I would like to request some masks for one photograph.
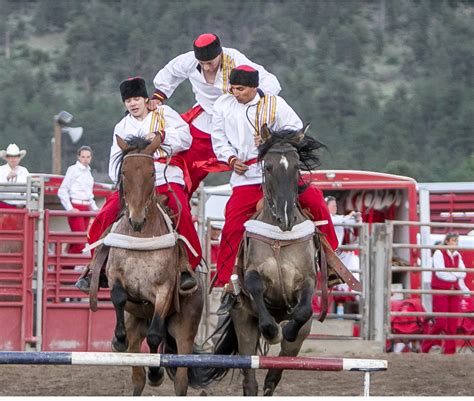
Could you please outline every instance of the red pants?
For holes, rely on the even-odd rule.
[[[432,295],[433,305],[433,312],[450,312],[461,313],[461,296],[457,295]],[[437,335],[443,333],[447,335],[455,335],[460,322],[460,318],[436,317],[435,322],[427,334],[432,335]],[[443,354],[452,354],[456,353],[456,349],[455,340],[444,340]],[[422,341],[422,352],[427,353],[434,344],[439,344],[439,340],[431,340],[427,339]]]
[[[263,196],[261,185],[248,185],[233,188],[232,194],[227,203],[225,210],[225,223],[223,228],[217,261],[217,272],[218,278],[216,282],[216,286],[222,286],[229,282],[230,277],[233,271],[239,245],[245,231],[244,224],[256,211],[256,206],[258,202]],[[338,245],[337,239],[327,206],[323,199],[322,192],[310,185],[303,193],[299,195],[299,200],[302,207],[310,209],[313,215],[315,220],[328,220],[328,224],[320,227],[321,231],[326,234],[328,240],[333,249],[336,249]]]
[[[205,179],[209,172],[215,172],[222,171],[214,166],[219,164],[218,163],[212,147],[211,136],[198,129],[191,124],[190,125],[190,132],[193,138],[191,148],[182,154],[187,164],[191,180],[191,188],[189,192],[189,197],[191,197],[194,192],[198,187],[201,182]]]
[[[80,216],[75,217],[69,216],[68,221],[69,225],[72,232],[87,232],[90,219],[90,217],[86,217]],[[81,254],[85,244],[83,243],[70,243],[69,245],[68,252],[72,254]],[[72,203],[72,206],[80,211],[89,211],[90,209],[89,205],[85,205]]]
[[[191,245],[199,255],[195,257],[187,247],[186,248],[190,264],[193,269],[198,265],[202,257],[202,252],[200,242],[195,228],[192,221],[192,217],[188,201],[187,196],[182,186],[176,183],[170,183],[169,185],[174,192],[177,198],[180,203],[181,213],[178,224],[176,228],[177,232],[187,238]],[[117,190],[110,196],[99,212],[91,226],[88,235],[89,243],[91,244],[99,240],[102,234],[117,218],[121,208],[120,203],[119,194]],[[179,213],[178,203],[175,197],[171,192],[167,184],[156,187],[156,193],[165,194],[169,197],[168,206],[175,215]],[[179,220],[176,217],[175,221]]]

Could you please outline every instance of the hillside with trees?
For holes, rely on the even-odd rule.
[[[53,135],[53,116],[63,109],[75,115],[73,125],[85,127],[80,143],[74,144],[65,136],[63,140],[63,170],[75,160],[75,148],[83,144],[91,145],[96,153],[93,163],[95,177],[105,181],[113,127],[125,113],[118,89],[119,82],[128,77],[140,75],[146,79],[151,94],[153,77],[172,57],[192,49],[192,41],[200,33],[213,32],[219,35],[224,46],[237,48],[278,76],[283,88],[281,94],[305,121],[311,122],[311,134],[327,145],[322,168],[373,170],[410,176],[420,181],[474,181],[474,5],[471,1],[387,0],[260,0],[222,1],[200,0],[0,0],[0,149],[13,142],[29,151],[23,163],[32,172],[51,172],[51,139]],[[184,112],[195,103],[188,83],[179,88],[168,103],[179,112]],[[213,175],[207,183],[221,183],[224,178]]]

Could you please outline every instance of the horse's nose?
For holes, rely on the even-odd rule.
[[[133,219],[129,218],[129,222],[134,232],[140,232],[144,226],[145,220],[144,218],[142,221],[131,220]]]
[[[283,231],[291,231],[293,224],[293,223],[287,220],[280,217],[277,217],[278,224],[279,228]]]

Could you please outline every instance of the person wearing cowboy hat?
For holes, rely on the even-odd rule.
[[[20,150],[16,144],[9,144],[6,150],[0,150],[0,157],[4,159],[7,163],[1,166],[0,167],[0,183],[26,183],[29,172],[25,167],[19,165],[20,162],[26,154],[26,150]],[[7,202],[0,202],[0,207],[5,207],[10,208],[12,207],[25,206],[25,201],[12,200]]]

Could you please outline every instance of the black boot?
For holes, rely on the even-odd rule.
[[[181,273],[180,284],[180,289],[183,291],[187,291],[191,289],[197,285],[197,281],[196,280],[189,272],[186,271]]]
[[[228,313],[234,306],[236,302],[236,298],[235,295],[229,292],[225,292],[221,300],[221,304],[217,310],[216,313],[218,315],[223,315]]]
[[[89,294],[90,290],[91,278],[90,274],[86,276],[81,278],[73,285],[81,291],[87,294]]]
[[[88,275],[79,279],[74,285],[77,288],[81,291],[87,294],[89,294],[90,290],[91,280],[91,274],[88,274]],[[106,275],[104,271],[102,270],[101,269],[99,280],[99,288],[109,288],[108,285],[108,280]]]

